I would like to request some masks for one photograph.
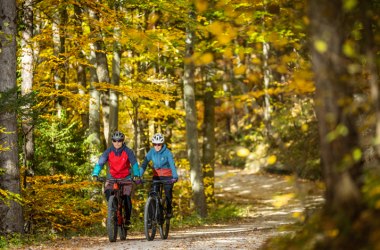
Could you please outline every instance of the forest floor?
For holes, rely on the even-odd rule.
[[[242,220],[232,223],[189,228],[185,229],[171,230],[167,240],[161,240],[158,233],[153,241],[147,241],[143,233],[134,232],[128,235],[126,241],[109,242],[107,237],[77,237],[67,240],[55,241],[41,245],[29,246],[22,249],[100,249],[152,249],[156,250],[163,249],[169,250],[174,249],[260,249],[268,238],[276,235],[292,233],[292,225],[303,220],[304,216],[319,207],[323,202],[321,185],[317,183],[303,180],[296,180],[292,177],[263,174],[257,174],[247,171],[230,168],[216,170],[216,195],[218,199],[235,204],[245,208]]]

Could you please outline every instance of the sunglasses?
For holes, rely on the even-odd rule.
[[[123,142],[123,140],[111,140],[114,142]]]
[[[153,144],[153,146],[162,146],[162,144]]]

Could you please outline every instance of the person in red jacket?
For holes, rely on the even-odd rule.
[[[105,185],[105,194],[107,201],[111,195],[113,184],[112,180],[109,178],[116,179],[125,179],[125,182],[130,185],[126,185],[123,191],[123,196],[124,204],[128,213],[125,215],[127,220],[127,225],[131,224],[130,223],[130,219],[132,208],[132,204],[130,195],[132,191],[132,182],[131,184],[132,177],[136,178],[140,177],[138,162],[137,161],[133,150],[126,146],[124,142],[125,138],[124,134],[119,131],[115,131],[112,136],[112,145],[101,155],[92,172],[92,176],[97,178],[102,169],[104,165],[108,162],[107,174],[107,179]]]

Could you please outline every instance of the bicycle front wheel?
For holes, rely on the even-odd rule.
[[[114,195],[110,196],[108,202],[107,220],[106,227],[107,225],[107,230],[110,242],[115,242],[117,237],[118,224],[117,221],[117,200]]]
[[[148,241],[152,241],[154,239],[156,232],[157,221],[156,218],[156,202],[155,198],[149,197],[145,205],[144,212],[144,230],[146,238]]]

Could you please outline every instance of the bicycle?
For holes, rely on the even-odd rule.
[[[142,180],[142,183],[147,182],[152,182],[152,184],[159,184],[158,190],[153,190],[149,192],[149,195],[144,208],[144,232],[147,240],[151,241],[155,238],[157,227],[158,225],[161,239],[167,239],[168,237],[170,225],[170,217],[167,216],[167,209],[165,199],[163,196],[163,184],[173,184],[172,180]]]
[[[113,183],[113,187],[111,191],[111,194],[108,200],[107,209],[107,215],[106,226],[109,239],[110,242],[115,242],[117,238],[117,234],[119,233],[120,240],[126,240],[128,227],[126,219],[124,215],[129,211],[124,211],[127,209],[124,205],[123,198],[121,197],[123,194],[123,187],[126,185],[132,185],[132,181],[127,181],[124,179],[117,179],[111,178],[107,179],[103,177],[99,177],[97,180],[104,183],[107,180]]]

